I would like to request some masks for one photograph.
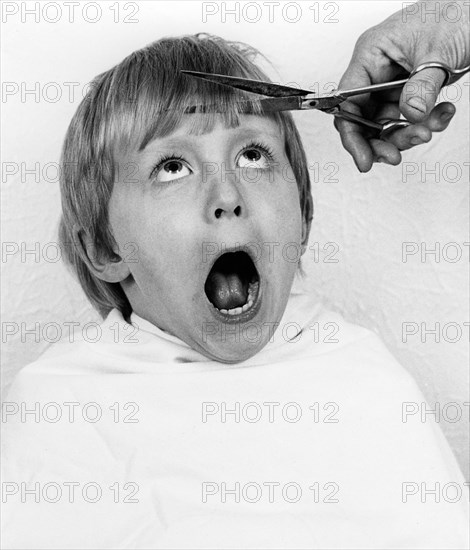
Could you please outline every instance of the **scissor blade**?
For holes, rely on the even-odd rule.
[[[282,97],[270,98],[262,99],[257,102],[261,107],[261,108],[264,113],[269,112],[275,112],[291,110],[300,110],[304,107],[302,107],[303,100],[301,96],[292,96],[288,97]]]
[[[402,79],[400,80],[394,81],[378,84],[371,85],[360,88],[349,90],[340,90],[335,93],[345,99],[358,95],[377,92],[384,91],[397,88],[402,87],[408,82],[408,79]]]
[[[304,96],[311,93],[310,91],[274,84],[273,83],[230,76],[217,74],[205,73],[194,71],[182,70],[181,72],[192,76],[216,83],[226,85],[241,90],[259,94],[276,98],[298,96]]]
[[[269,98],[264,98],[254,101],[239,101],[235,103],[240,114],[247,114],[275,112],[291,110],[302,110],[303,99],[299,96],[295,97],[291,97]],[[211,105],[196,105],[190,106],[185,109],[185,113],[193,113],[222,112],[219,105],[209,104]]]

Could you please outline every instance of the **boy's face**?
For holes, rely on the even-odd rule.
[[[185,115],[186,120],[171,135],[154,139],[139,153],[138,146],[119,155],[119,175],[115,183],[109,207],[109,221],[128,275],[121,283],[136,314],[183,341],[209,358],[224,362],[235,362],[247,359],[261,350],[270,339],[284,312],[300,256],[303,226],[297,184],[285,153],[283,139],[275,122],[263,117],[243,115],[237,128],[228,128],[218,121],[211,132],[200,135],[189,134],[192,115]]]

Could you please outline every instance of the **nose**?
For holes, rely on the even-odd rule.
[[[209,195],[209,202],[207,212],[210,221],[224,218],[229,219],[242,217],[246,212],[246,208],[239,187],[238,183],[236,178],[231,178],[225,175],[224,177],[215,178],[212,183]]]

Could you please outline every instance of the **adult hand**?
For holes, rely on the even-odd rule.
[[[339,84],[339,89],[351,89],[406,77],[413,69],[426,62],[439,61],[454,69],[462,68],[470,63],[470,45],[469,2],[460,1],[446,2],[422,0],[396,13],[378,25],[369,29],[361,35],[356,44],[351,61]],[[456,111],[452,103],[434,104],[447,75],[440,69],[427,69],[418,73],[410,79],[403,89],[357,96],[344,103],[341,107],[372,120],[400,118],[400,113],[413,124],[406,128],[397,130],[384,139],[369,138],[368,130],[357,124],[336,118],[335,125],[340,134],[343,145],[352,156],[359,170],[364,173],[371,169],[373,162],[383,162],[394,165],[401,163],[401,151],[429,141],[433,132],[444,131]]]

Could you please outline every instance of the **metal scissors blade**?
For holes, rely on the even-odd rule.
[[[240,114],[256,114],[274,112],[296,110],[302,110],[303,97],[297,96],[293,97],[277,98],[265,98],[254,100],[241,100],[236,102],[237,109]],[[184,113],[204,113],[211,112],[216,113],[220,112],[220,105],[214,104],[205,104],[201,105],[192,105],[185,108]]]
[[[292,110],[309,110],[313,109],[326,110],[336,107],[346,99],[340,92],[335,92],[322,96],[318,96],[308,90],[280,85],[269,82],[217,74],[183,70],[181,72],[201,79],[230,87],[236,89],[252,93],[268,96],[268,98],[258,99],[255,103],[265,112],[270,112]],[[238,103],[243,107],[249,107],[249,100],[243,100]],[[352,95],[355,92],[347,92]]]
[[[309,91],[262,81],[224,75],[199,72],[195,71],[183,70],[180,72],[205,80],[249,92],[276,98],[298,96],[302,97],[312,93]]]

